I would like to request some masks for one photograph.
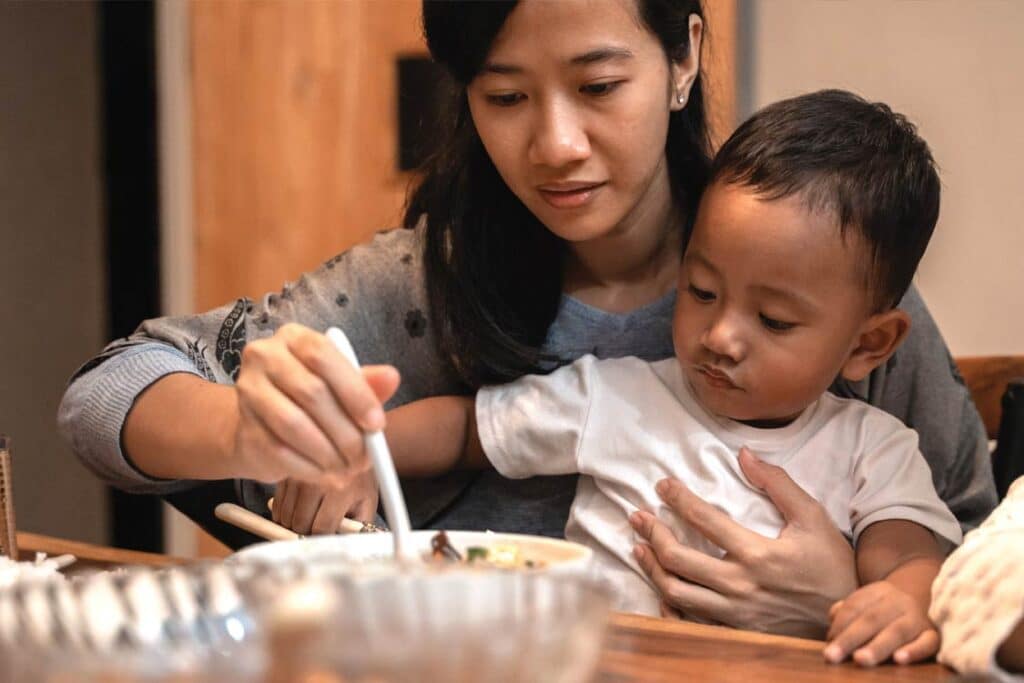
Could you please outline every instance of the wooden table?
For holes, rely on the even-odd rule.
[[[625,614],[615,614],[612,618],[596,680],[601,683],[636,681],[704,681],[750,683],[769,681],[792,683],[826,681],[856,683],[872,681],[947,681],[955,677],[951,671],[935,663],[908,667],[889,665],[871,669],[862,669],[852,664],[830,665],[825,663],[821,654],[823,643],[816,641],[753,633],[718,627]]]
[[[171,566],[186,563],[185,559],[167,555],[133,551],[56,538],[27,532],[16,532],[20,560],[32,560],[37,552],[42,552],[50,556],[69,554],[75,555],[77,560],[70,568],[75,570],[88,569],[101,569],[119,565],[138,565],[156,567]]]
[[[715,681],[745,683],[777,682],[781,683],[828,682],[859,683],[873,681],[947,681],[955,677],[950,671],[936,664],[907,667],[885,666],[872,669],[862,669],[851,664],[827,665],[821,657],[822,642],[746,632],[731,629],[624,614],[613,614],[595,683],[682,681]],[[18,539],[23,558],[28,559],[36,550],[52,555],[71,553],[79,558],[78,566],[97,568],[123,564],[162,566],[181,564],[187,560],[165,555],[129,551],[19,532]]]

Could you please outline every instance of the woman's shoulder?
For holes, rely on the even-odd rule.
[[[358,264],[364,267],[381,266],[409,266],[422,263],[424,228],[420,225],[413,229],[401,228],[392,228],[380,230],[364,241],[356,244],[333,256],[324,263],[325,268],[332,270],[341,264]]]

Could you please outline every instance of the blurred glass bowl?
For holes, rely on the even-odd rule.
[[[0,681],[7,683],[94,683],[128,682],[166,683],[263,682],[265,649],[257,627],[239,589],[238,577],[221,564],[214,563],[160,570],[132,567],[66,579],[60,575],[40,578],[30,576],[0,590]]]
[[[264,611],[272,672],[267,680],[275,682],[416,683],[521,682],[577,683],[591,679],[597,663],[611,603],[606,593],[582,577],[460,568],[396,570],[371,576],[313,577],[290,584]]]

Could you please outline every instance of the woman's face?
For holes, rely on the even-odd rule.
[[[632,0],[525,0],[512,11],[495,40],[481,72],[468,86],[469,103],[476,129],[498,172],[517,197],[554,233],[569,242],[583,242],[621,231],[630,231],[664,223],[671,204],[665,150],[670,110],[681,108],[677,95],[687,95],[697,72],[699,48],[685,61],[671,65],[655,35],[643,25]],[[699,45],[699,22],[695,34]]]

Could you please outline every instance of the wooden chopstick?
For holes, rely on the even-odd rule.
[[[284,540],[293,540],[303,537],[291,530],[233,503],[222,503],[217,505],[214,512],[217,518],[263,538],[273,541]]]
[[[0,433],[0,555],[6,555],[15,561],[19,561],[19,552],[17,543],[13,496],[12,477],[12,467],[10,449],[10,438]]]

